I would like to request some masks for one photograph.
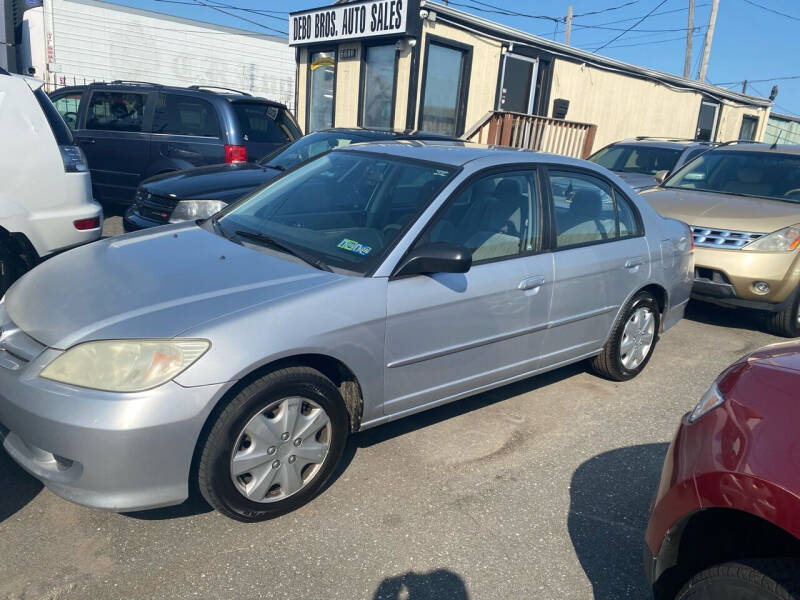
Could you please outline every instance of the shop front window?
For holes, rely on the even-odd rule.
[[[334,51],[316,52],[311,53],[309,65],[309,99],[307,128],[309,132],[333,127],[334,100],[335,64]]]
[[[373,46],[366,48],[365,65],[365,73],[363,79],[362,102],[362,126],[367,128],[388,129],[392,127],[393,96],[395,80],[395,44],[389,45]]]
[[[466,100],[466,88],[465,65],[466,51],[459,49],[430,42],[426,54],[426,72],[424,82],[424,91],[420,129],[425,132],[458,135],[463,127],[463,111]]]

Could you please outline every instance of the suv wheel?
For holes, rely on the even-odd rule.
[[[343,453],[349,432],[349,417],[339,392],[332,382],[318,371],[307,367],[292,367],[273,372],[258,379],[239,392],[221,411],[206,437],[199,460],[198,477],[199,488],[206,501],[223,514],[238,521],[253,522],[274,518],[298,508],[313,498],[331,476]]]
[[[660,325],[660,313],[657,301],[651,293],[643,291],[635,295],[620,314],[601,353],[592,360],[591,367],[598,375],[616,381],[624,381],[633,378],[643,370],[650,358],[657,342]]]
[[[770,332],[780,336],[791,338],[800,336],[800,289],[794,295],[794,299],[783,310],[767,314],[767,328]]]
[[[800,600],[800,576],[798,576],[799,562],[791,559],[763,559],[759,560],[726,563],[710,568],[696,575],[688,582],[677,596],[675,600],[748,600],[756,598],[760,600]]]

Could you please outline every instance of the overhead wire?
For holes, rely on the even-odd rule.
[[[669,0],[661,0],[650,12],[645,15],[634,24],[627,29],[604,44],[594,50],[595,53],[599,51],[608,46],[620,38],[626,33],[632,30],[647,19],[650,16],[659,8],[665,4]]]
[[[791,19],[796,21],[800,21],[800,16],[791,15],[763,5],[753,0],[742,0],[746,3],[759,8],[765,11]]]

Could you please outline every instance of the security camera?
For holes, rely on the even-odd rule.
[[[429,15],[429,11],[425,9],[421,9],[419,14],[421,19],[427,19]]]

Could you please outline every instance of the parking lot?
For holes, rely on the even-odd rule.
[[[651,362],[640,377],[621,385],[596,378],[578,364],[359,434],[351,440],[341,469],[327,490],[309,504],[281,519],[250,525],[230,521],[195,500],[179,507],[126,515],[91,510],[62,501],[17,467],[4,452],[0,457],[0,555],[4,556],[0,598],[26,599],[119,598],[363,598],[385,599],[550,598],[610,600],[647,597],[640,552],[650,497],[656,485],[667,444],[681,414],[691,407],[721,369],[743,354],[778,339],[760,331],[758,318],[705,306],[692,305],[688,317],[662,338]],[[107,221],[107,233],[114,233],[118,218]]]

